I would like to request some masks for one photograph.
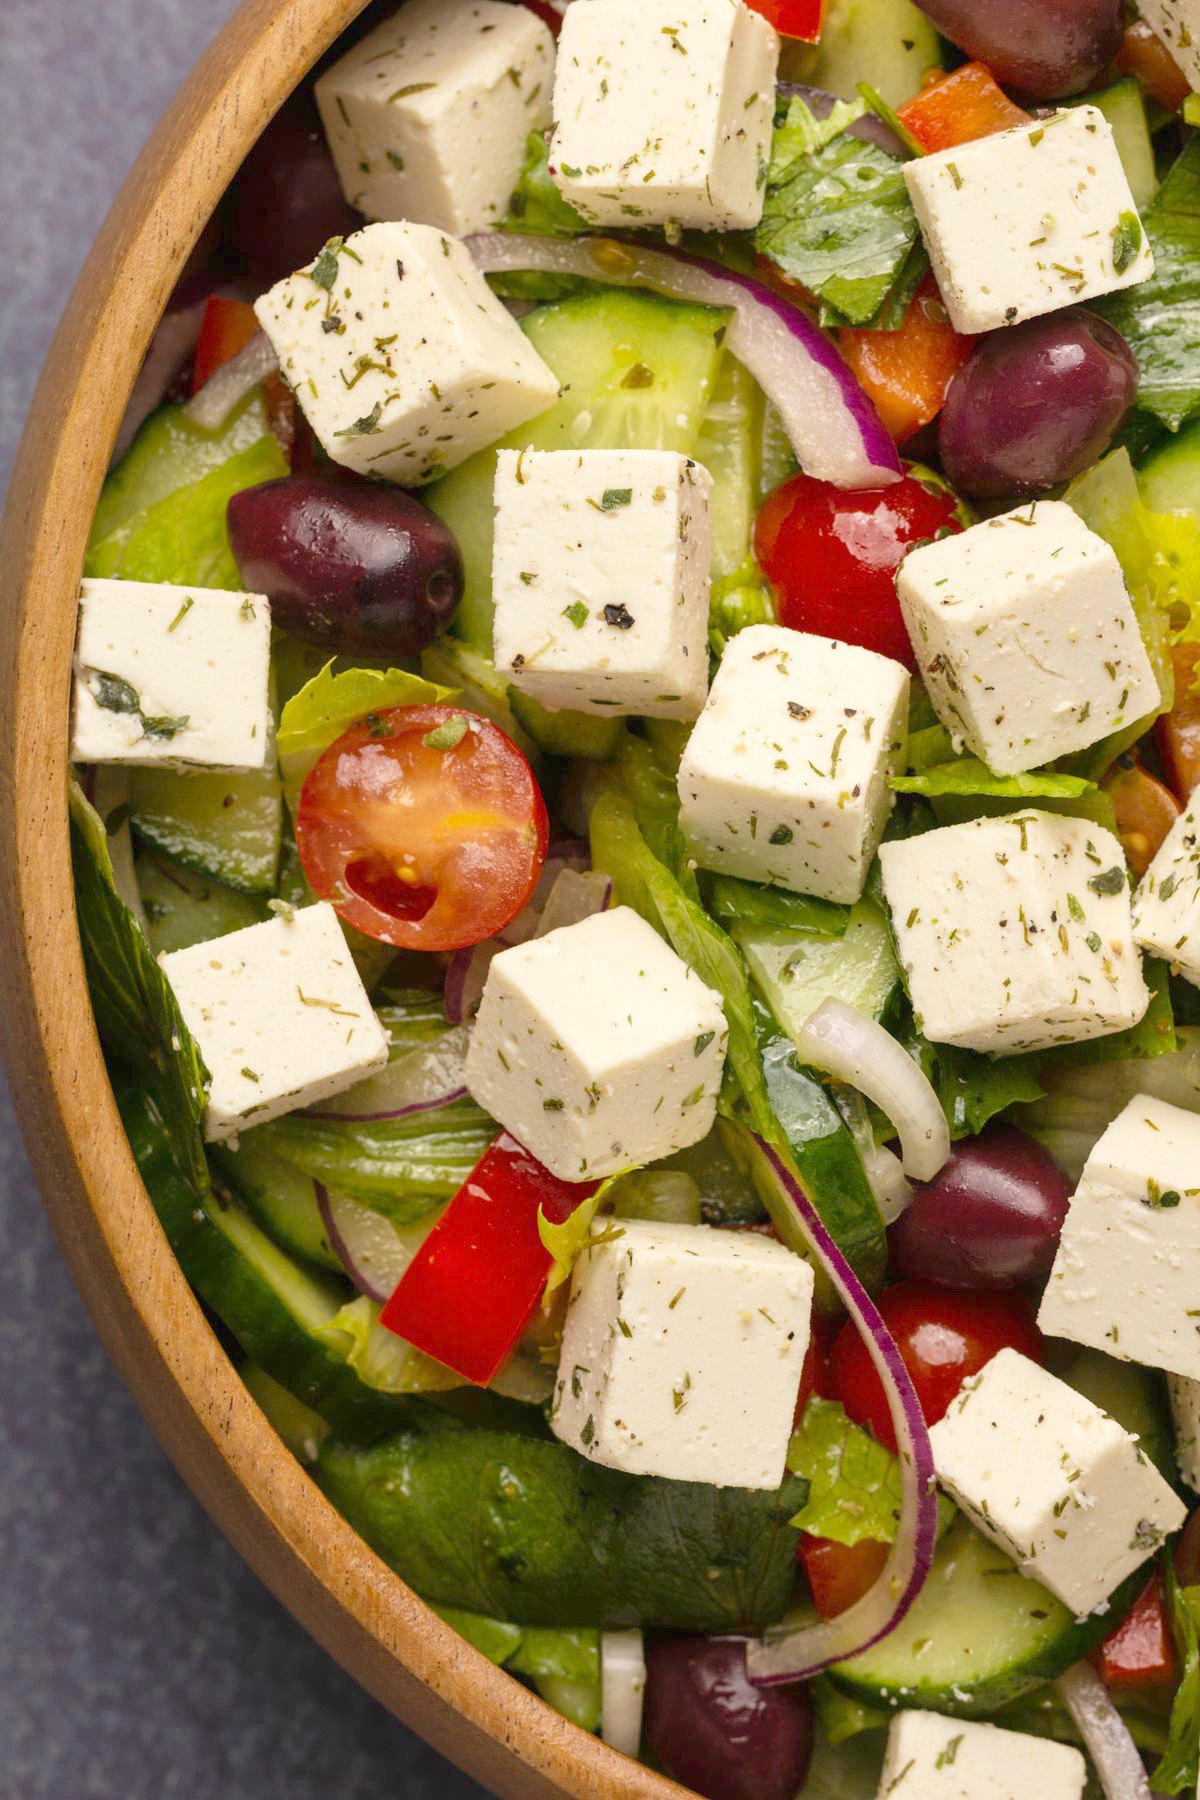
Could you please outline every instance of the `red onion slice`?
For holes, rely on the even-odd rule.
[[[455,1025],[471,1023],[477,1013],[492,960],[505,946],[495,938],[454,951],[451,955],[446,969],[444,985],[444,1010],[448,1022]]]
[[[644,1698],[647,1675],[643,1632],[638,1629],[603,1631],[600,1637],[601,1688],[601,1716],[600,1735],[607,1744],[629,1757],[637,1757],[641,1741]]]
[[[300,1111],[296,1116],[342,1123],[371,1123],[388,1121],[450,1105],[466,1096],[465,1063],[470,1034],[460,1026],[396,1058],[385,1069],[347,1089],[325,1105]]]
[[[177,312],[168,311],[155,331],[130,395],[113,448],[113,462],[123,456],[144,420],[159,406],[172,382],[196,347],[207,300],[203,299]]]
[[[258,331],[243,349],[221,366],[186,405],[185,412],[195,424],[206,430],[218,430],[238,404],[270,374],[278,369],[278,358],[266,331]]]
[[[613,884],[609,877],[598,871],[581,871],[562,869],[546,901],[535,935],[541,937],[554,930],[572,925],[607,909],[612,902]]]
[[[675,299],[735,309],[726,342],[732,354],[750,371],[778,410],[801,465],[807,473],[846,489],[885,485],[900,479],[901,466],[896,447],[835,346],[799,308],[757,280],[714,263],[667,249],[649,249],[608,238],[583,236],[568,240],[498,232],[465,239],[478,268],[486,274],[531,270],[574,275],[613,285],[645,288]]]
[[[313,1182],[318,1205],[332,1251],[338,1257],[355,1287],[369,1298],[382,1304],[390,1297],[440,1213],[440,1208],[411,1227],[399,1228],[379,1213],[344,1195],[332,1194],[320,1183]]]
[[[749,1643],[746,1668],[755,1685],[772,1685],[811,1677],[825,1668],[863,1652],[894,1630],[907,1614],[922,1589],[933,1562],[938,1520],[933,1457],[929,1435],[912,1380],[874,1303],[823,1224],[811,1202],[776,1150],[762,1139],[750,1133],[774,1180],[799,1215],[805,1237],[862,1335],[886,1393],[896,1437],[902,1484],[902,1510],[895,1541],[881,1574],[866,1595],[840,1615],[780,1636]]]
[[[924,1072],[890,1033],[859,1009],[835,998],[828,998],[808,1018],[794,1040],[801,1061],[830,1074],[858,1089],[890,1119],[900,1139],[904,1174],[922,1182],[933,1179],[950,1154],[949,1128],[938,1097]]]
[[[1079,1662],[1053,1684],[1080,1732],[1107,1800],[1152,1800],[1152,1792],[1140,1754],[1126,1725],[1098,1674],[1087,1662]]]

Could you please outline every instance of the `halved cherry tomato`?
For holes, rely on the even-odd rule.
[[[908,550],[918,542],[961,529],[954,495],[910,473],[890,487],[846,490],[801,473],[789,478],[766,499],[755,524],[755,554],[773,590],[780,622],[789,627],[857,644],[891,657],[915,671],[916,664],[895,591],[894,573]]]
[[[842,329],[837,336],[841,352],[896,442],[900,444],[937,416],[943,406],[950,381],[969,355],[975,339],[959,333],[952,327],[933,274],[928,275],[914,295],[902,324],[897,331]]]
[[[1174,699],[1170,711],[1158,720],[1155,729],[1156,740],[1168,781],[1177,799],[1185,805],[1194,787],[1200,782],[1200,693],[1192,692],[1192,686],[1200,672],[1200,644],[1189,642],[1175,645],[1172,650],[1174,674]]]
[[[989,69],[980,62],[967,63],[945,76],[937,75],[913,98],[897,109],[897,116],[926,152],[942,151],[1030,121],[1030,115],[1003,92]]]
[[[1143,875],[1183,809],[1169,789],[1148,771],[1133,754],[1121,756],[1101,785],[1113,801],[1118,833],[1134,876]]]
[[[1033,1307],[1022,1296],[1012,1293],[951,1292],[917,1282],[902,1282],[885,1290],[876,1303],[913,1381],[926,1423],[932,1426],[943,1417],[966,1378],[979,1372],[999,1350],[1010,1346],[1040,1364],[1043,1353]],[[854,1323],[844,1324],[834,1341],[830,1361],[833,1394],[856,1423],[870,1427],[880,1442],[895,1451],[896,1441],[884,1391],[865,1344]]]
[[[342,918],[371,937],[408,949],[441,951],[472,944],[494,935],[520,911],[532,894],[544,864],[548,834],[546,807],[527,760],[500,729],[487,719],[442,704],[392,708],[359,721],[324,752],[304,782],[296,819],[297,848],[307,877],[320,898],[331,901]]]
[[[245,347],[261,328],[250,303],[224,295],[211,295],[207,301],[193,358],[191,390],[194,395],[228,361]],[[269,428],[294,466],[293,450],[296,442],[296,409],[294,400],[278,372],[272,372],[263,381],[263,396]]]
[[[1171,111],[1179,111],[1190,92],[1189,82],[1165,44],[1144,20],[1137,20],[1125,30],[1122,44],[1115,57],[1115,66],[1121,73],[1133,75],[1148,94]]]
[[[829,1391],[829,1347],[830,1327],[814,1313],[811,1320],[810,1337],[803,1363],[794,1416],[794,1425],[798,1426],[808,1402],[815,1394],[827,1396]]]
[[[889,1547],[875,1540],[864,1539],[851,1546],[805,1533],[801,1537],[796,1554],[803,1566],[816,1609],[823,1619],[829,1619],[847,1610],[873,1586],[886,1563]]]
[[[751,8],[765,17],[781,36],[815,44],[820,38],[823,20],[824,0],[747,0]]]
[[[1103,1642],[1091,1658],[1106,1686],[1113,1691],[1127,1691],[1167,1684],[1175,1681],[1177,1664],[1173,1637],[1167,1616],[1161,1575],[1156,1569],[1126,1618]]]

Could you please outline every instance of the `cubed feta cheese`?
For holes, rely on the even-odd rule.
[[[1010,1054],[1095,1038],[1134,1025],[1150,1003],[1132,930],[1124,852],[1112,833],[1085,820],[1032,811],[945,827],[880,846],[880,860],[885,893],[919,1028],[933,1040],[976,1051]]]
[[[713,1123],[728,1034],[720,1000],[633,909],[620,906],[501,952],[491,963],[467,1062],[467,1083],[474,1098],[554,1174],[567,1181],[603,1177],[661,1157],[703,1139]]]
[[[549,171],[563,196],[592,222],[612,226],[667,224],[708,229],[752,229],[761,219],[773,124],[779,39],[763,18],[737,0],[574,0],[564,18],[556,69]]]
[[[726,1486],[775,1489],[782,1480],[799,1379],[809,1336],[814,1277],[809,1265],[777,1242],[702,1226],[624,1221],[615,1238],[606,1219],[575,1265],[554,1395],[552,1426],[558,1437],[592,1461],[633,1473]]]
[[[909,679],[901,664],[857,646],[763,624],[743,630],[728,643],[705,708],[687,744],[678,774],[682,826],[698,861],[704,867],[843,902],[858,899],[893,803],[888,780],[895,771],[906,735]]]
[[[1177,818],[1134,893],[1133,908],[1135,941],[1144,949],[1165,959],[1195,984],[1200,984],[1200,789],[1196,789],[1185,811]]]
[[[945,304],[956,329],[965,333],[983,332],[1134,285],[1152,275],[1154,265],[1108,121],[1094,105],[1083,105],[905,163],[904,174]]]
[[[348,202],[372,220],[414,220],[459,235],[485,230],[506,214],[522,165],[527,134],[549,125],[555,44],[548,26],[526,7],[493,0],[410,0],[325,71],[314,87],[327,139]]]
[[[1006,1348],[993,1357],[980,1374],[966,1381],[944,1417],[930,1432],[937,1477],[980,1530],[1079,1616],[1093,1611],[1185,1521],[1186,1509],[1128,1432],[1089,1400],[1018,1351]]]
[[[74,667],[71,757],[80,762],[209,768],[229,772],[262,769],[272,749],[272,725],[268,694],[271,618],[265,596],[214,589],[108,579],[84,579],[81,589]]]
[[[1170,1375],[1168,1381],[1171,1408],[1176,1436],[1176,1450],[1178,1465],[1183,1478],[1194,1491],[1200,1492],[1200,1381],[1186,1376]]]
[[[916,1709],[899,1711],[890,1725],[885,1760],[877,1800],[1009,1800],[1083,1800],[1087,1779],[1087,1764],[1078,1749],[1032,1735]]]
[[[1020,773],[1092,744],[1127,723],[1158,709],[1159,691],[1115,553],[1065,502],[1040,501],[913,550],[898,570],[897,591],[922,676],[939,719],[997,774]]]
[[[1102,1134],[1088,1158],[1068,1212],[1038,1318],[1043,1331],[1108,1351],[1113,1355],[1200,1380],[1200,1116],[1145,1094],[1132,1099]]]
[[[1137,11],[1158,37],[1162,40],[1194,91],[1200,92],[1200,0],[1138,0]]]
[[[430,480],[547,408],[558,396],[558,381],[480,274],[463,244],[428,225],[394,222],[372,224],[343,241],[330,240],[312,266],[282,280],[256,302],[256,312],[278,355],[282,371],[328,456],[348,468],[411,486]]]
[[[500,451],[497,473],[493,580],[495,665],[520,689],[549,707],[693,720],[707,693],[711,475],[684,455],[652,450],[514,451]]]
[[[233,1137],[242,1129],[329,1098],[386,1065],[389,1043],[351,958],[338,917],[330,905],[320,903],[158,958],[211,1075],[205,1131],[211,1142]]]

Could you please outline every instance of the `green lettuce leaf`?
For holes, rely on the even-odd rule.
[[[547,137],[542,130],[533,130],[527,136],[523,166],[510,202],[508,214],[499,229],[541,235],[572,237],[590,232],[593,228],[560,193],[549,174]],[[578,281],[567,277],[573,285],[549,294],[539,294],[538,298],[557,298],[562,291],[575,291],[580,285]]]
[[[1037,1101],[1043,1093],[1037,1056],[1021,1055],[995,1059],[947,1045],[933,1045],[931,1077],[954,1139],[977,1135],[993,1119],[1015,1105]]]
[[[395,1394],[409,1394],[444,1391],[462,1385],[462,1377],[422,1353],[379,1322],[380,1304],[361,1294],[342,1306],[335,1316],[314,1330],[312,1335],[348,1364],[367,1387]]]
[[[524,1627],[453,1607],[435,1605],[432,1609],[491,1661],[531,1681],[543,1698],[587,1732],[598,1730],[601,1715],[600,1652],[599,1632],[588,1628]]]
[[[1156,1792],[1174,1795],[1194,1788],[1200,1767],[1200,1586],[1180,1587],[1169,1550],[1159,1557],[1165,1595],[1180,1667],[1180,1677],[1172,1705],[1168,1743],[1149,1779]]]
[[[709,879],[708,890],[710,910],[725,925],[763,926],[836,938],[844,937],[850,917],[850,909],[843,905],[725,875],[714,875]]]
[[[850,101],[837,100],[825,118],[819,118],[802,97],[796,97],[789,102],[783,117],[777,124],[773,135],[767,185],[774,187],[784,184],[800,172],[806,156],[824,148],[867,112],[866,102],[861,99]]]
[[[894,1541],[902,1508],[901,1472],[898,1458],[864,1429],[851,1421],[840,1403],[814,1396],[806,1408],[799,1426],[792,1434],[787,1457],[788,1467],[809,1482],[807,1500],[791,1522],[800,1530],[850,1546],[867,1539],[889,1544]]]
[[[1073,1065],[1122,1062],[1128,1059],[1143,1060],[1165,1056],[1177,1048],[1168,966],[1154,957],[1144,956],[1143,971],[1151,996],[1147,1011],[1137,1024],[1122,1031],[1080,1043],[1060,1046],[1041,1054],[1041,1064],[1045,1070],[1061,1064]]]
[[[1200,1028],[1176,1027],[1176,1047],[1149,1062],[1135,1059],[1085,1063],[1077,1059],[1047,1066],[1044,1080],[1045,1096],[1021,1113],[1019,1124],[1041,1141],[1076,1183],[1093,1145],[1131,1099],[1145,1093],[1187,1110],[1200,1112]]]
[[[564,1222],[551,1222],[539,1206],[537,1221],[539,1236],[543,1246],[552,1257],[553,1264],[545,1285],[545,1294],[549,1295],[570,1278],[576,1261],[590,1245],[610,1241],[623,1235],[622,1228],[612,1223],[593,1237],[592,1226],[598,1212],[613,1186],[622,1176],[616,1175],[602,1182],[594,1194],[580,1203]]]
[[[1070,801],[1084,795],[1094,784],[1081,777],[1048,770],[1034,770],[1010,776],[995,775],[978,757],[964,754],[948,762],[934,765],[914,774],[891,777],[890,785],[895,792],[919,795],[929,799],[951,796],[1026,799],[1055,798]]]
[[[355,668],[336,675],[333,660],[284,705],[279,725],[277,743],[280,767],[289,806],[294,814],[304,780],[324,750],[355,723],[394,706],[443,703],[455,693],[408,671]]]
[[[290,1161],[313,1178],[356,1199],[401,1226],[411,1225],[458,1190],[496,1135],[494,1123],[472,1100],[464,1099],[429,1112],[390,1119],[350,1122],[291,1114],[255,1127],[242,1135]]]

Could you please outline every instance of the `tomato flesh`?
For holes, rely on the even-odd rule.
[[[847,490],[800,473],[789,478],[766,499],[755,523],[755,553],[773,591],[780,622],[788,627],[854,643],[895,659],[915,672],[916,663],[895,590],[895,572],[907,551],[918,543],[961,528],[954,495],[910,473],[889,487]]]
[[[781,36],[816,44],[820,37],[823,21],[824,0],[748,0],[751,9],[765,17]]]
[[[1176,1657],[1173,1639],[1167,1615],[1161,1575],[1156,1569],[1126,1618],[1104,1641],[1092,1659],[1107,1687],[1115,1691],[1129,1691],[1171,1683],[1176,1678]]]
[[[396,707],[358,722],[323,753],[304,783],[296,819],[297,848],[307,877],[319,897],[332,902],[342,919],[367,935],[402,948],[438,952],[473,944],[494,935],[524,907],[536,886],[547,854],[548,822],[544,801],[526,758],[493,722],[448,706]]]
[[[1119,758],[1116,768],[1101,783],[1113,802],[1118,832],[1133,874],[1138,877],[1144,874],[1183,809],[1169,789],[1146,769],[1134,755]]]
[[[1032,1306],[1019,1294],[989,1292],[964,1294],[914,1282],[901,1282],[885,1290],[876,1304],[912,1379],[926,1424],[935,1425],[945,1414],[966,1378],[979,1372],[1002,1348],[1011,1347],[1040,1364],[1044,1356]],[[870,1428],[879,1441],[894,1451],[897,1443],[885,1393],[864,1341],[853,1322],[845,1324],[834,1340],[830,1360],[832,1392],[855,1422]]]
[[[1192,685],[1200,676],[1200,643],[1186,642],[1173,646],[1174,698],[1171,710],[1157,721],[1155,729],[1156,740],[1170,786],[1179,802],[1186,804],[1193,789],[1200,780],[1200,694],[1192,692]]]
[[[881,1574],[889,1553],[889,1546],[872,1539],[863,1539],[853,1546],[805,1533],[801,1537],[796,1554],[803,1567],[814,1604],[822,1619],[829,1619],[845,1611],[868,1592]]]

